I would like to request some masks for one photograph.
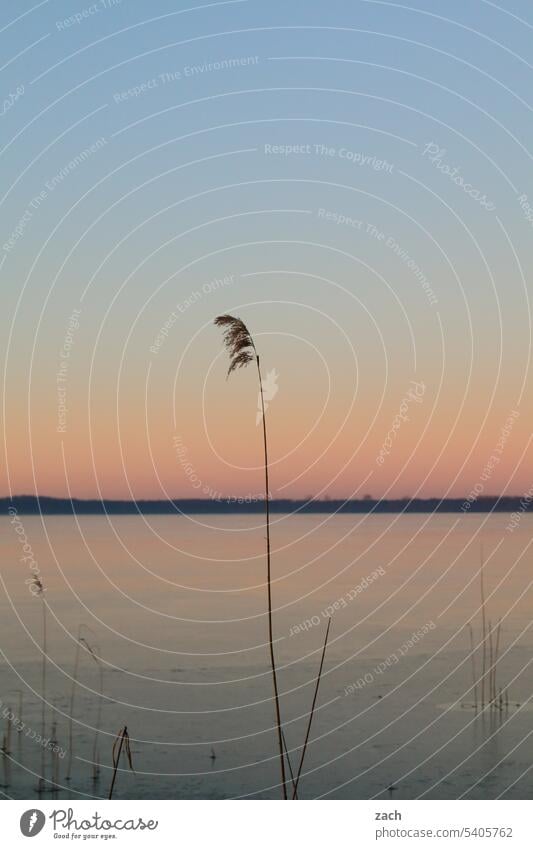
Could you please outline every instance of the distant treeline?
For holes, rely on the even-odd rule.
[[[231,497],[215,500],[205,499],[147,500],[134,501],[122,500],[89,500],[31,496],[21,496],[0,499],[0,512],[7,514],[10,507],[22,514],[129,514],[206,514],[210,513],[235,514],[257,514],[264,512],[264,503],[261,499],[249,500]],[[513,497],[486,496],[470,501],[463,499],[407,499],[376,500],[369,498],[358,500],[306,500],[274,499],[270,500],[270,511],[276,513],[430,513],[434,512],[449,513],[526,512],[533,508],[532,501],[519,496]]]

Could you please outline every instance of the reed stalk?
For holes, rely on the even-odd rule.
[[[488,625],[489,662],[488,671],[488,703],[492,706],[494,698],[493,687],[493,673],[494,669],[493,648],[493,641],[492,634],[493,632],[491,620],[489,618]]]
[[[118,734],[113,744],[112,752],[113,772],[112,781],[110,787],[108,799],[112,799],[118,768],[123,747],[126,754],[129,766],[132,772],[134,771],[131,755],[130,742],[127,726],[125,726]]]
[[[41,678],[41,735],[43,740],[45,739],[46,723],[46,671],[47,649],[47,623],[45,594],[45,588],[41,579],[35,572],[29,581],[30,585],[30,591],[41,599],[42,607],[42,655]],[[40,795],[43,792],[45,783],[46,764],[44,747],[41,747],[41,774],[38,784],[38,791]]]
[[[284,800],[288,798],[287,792],[285,768],[285,758],[283,741],[280,702],[274,648],[272,603],[271,568],[270,515],[269,499],[270,497],[269,480],[268,447],[263,385],[259,356],[253,338],[245,324],[238,318],[228,315],[221,315],[216,318],[214,322],[216,326],[224,328],[224,343],[229,354],[230,360],[227,377],[236,369],[244,367],[255,360],[257,368],[261,405],[263,437],[265,488],[266,553],[267,567],[267,594],[269,650],[273,684],[278,742],[279,750],[282,791]]]
[[[469,622],[467,626],[468,627],[470,636],[471,654],[472,670],[473,686],[473,690],[475,711],[477,712],[478,703],[477,698],[477,675],[476,670],[475,655],[474,636],[472,626]]]
[[[501,619],[500,619],[497,626],[496,633],[495,644],[494,659],[493,682],[493,690],[495,698],[497,693],[497,667],[499,656],[500,635],[501,629]],[[501,687],[499,691],[501,693]]]
[[[288,768],[292,786],[294,792],[296,793],[297,788],[295,782],[294,774],[290,757],[284,732],[282,731],[282,737],[284,749],[284,754],[287,761]],[[297,795],[294,797],[297,799]]]
[[[78,629],[78,636],[76,640],[76,645],[70,698],[69,719],[68,742],[68,759],[65,780],[70,781],[71,775],[73,752],[73,720],[75,693],[78,679],[80,648],[81,624]]]
[[[481,704],[483,709],[485,705],[485,684],[487,657],[487,649],[486,644],[487,640],[486,623],[485,598],[484,589],[483,566],[484,568],[483,555],[483,550],[481,547],[480,587],[481,597],[482,621],[482,664],[481,687]]]
[[[99,752],[98,745],[100,732],[102,711],[104,680],[104,674],[103,667],[100,660],[100,648],[95,644],[94,650],[83,637],[79,640],[84,643],[92,658],[96,664],[98,669],[99,683],[99,691],[96,722],[95,727],[95,734],[93,744],[93,777],[95,781],[99,778]]]
[[[328,640],[331,623],[331,617],[328,621],[320,663],[315,688],[311,709],[308,722],[304,744],[302,751],[292,798],[295,800],[301,775],[308,744],[319,689]]]

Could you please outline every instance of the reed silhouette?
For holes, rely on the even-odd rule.
[[[227,374],[228,378],[234,370],[245,367],[255,360],[257,369],[261,406],[263,438],[265,487],[266,550],[267,566],[267,593],[269,646],[275,704],[282,790],[284,800],[288,798],[287,792],[285,768],[285,761],[279,693],[274,649],[272,603],[270,524],[268,446],[262,376],[259,356],[252,336],[242,319],[226,314],[217,317],[214,322],[217,327],[223,328],[224,343],[230,358],[230,363]]]
[[[38,575],[34,574],[31,579],[28,579],[31,587],[33,587],[32,593],[41,600],[42,608],[42,655],[41,678],[41,735],[43,741],[45,739],[46,725],[46,678],[47,656],[47,608],[44,594],[45,590],[44,584]],[[46,771],[45,750],[43,745],[41,748],[41,774],[38,784],[38,789],[39,795],[44,791],[45,785],[45,775]]]
[[[131,754],[130,741],[127,726],[125,726],[118,734],[113,744],[112,751],[113,772],[112,781],[110,787],[108,799],[112,799],[117,773],[122,752],[124,750],[127,758],[128,764],[132,772],[134,771]]]

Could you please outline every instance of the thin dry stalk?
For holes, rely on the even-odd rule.
[[[108,798],[112,798],[117,773],[121,754],[123,749],[123,746],[127,757],[129,767],[133,773],[134,771],[131,755],[130,742],[129,736],[126,725],[121,732],[119,732],[113,744],[112,753],[113,771],[113,775]]]
[[[99,755],[98,744],[100,731],[103,697],[103,668],[100,659],[100,649],[96,644],[93,648],[84,637],[80,637],[80,641],[86,648],[89,652],[98,669],[99,679],[99,694],[97,712],[97,717],[95,727],[95,734],[93,744],[93,779],[96,781],[99,775]]]
[[[43,740],[45,739],[46,723],[46,671],[47,649],[47,625],[45,593],[45,588],[40,578],[37,574],[33,574],[30,585],[34,587],[33,595],[40,597],[42,605],[42,656],[41,679],[41,735]],[[41,747],[41,775],[39,779],[38,786],[39,795],[44,790],[46,766],[44,747]]]
[[[309,717],[306,734],[301,756],[293,794],[293,799],[295,799],[301,775],[308,744],[313,718],[319,689],[328,640],[331,623],[331,617],[328,621],[319,669],[316,682],[312,705]]]
[[[483,548],[481,548],[480,586],[481,598],[482,620],[482,664],[481,687],[481,699],[482,709],[485,705],[485,685],[487,658],[487,648],[486,644],[487,640],[485,601],[484,587],[483,568],[484,564],[483,557]]]
[[[214,322],[216,326],[224,328],[224,343],[231,359],[227,374],[228,378],[234,370],[246,366],[255,359],[257,367],[262,413],[265,485],[266,550],[267,562],[267,595],[269,648],[273,682],[281,778],[283,798],[287,799],[284,746],[283,745],[280,703],[274,647],[272,604],[271,569],[270,517],[269,496],[270,492],[269,481],[268,447],[262,377],[259,358],[253,338],[245,324],[238,318],[228,315],[221,315],[216,318]]]
[[[497,667],[499,656],[500,635],[501,629],[501,620],[498,620],[498,625],[496,631],[495,645],[494,658],[493,681],[493,688],[494,696],[496,699],[497,689]],[[501,687],[499,693],[501,694]]]
[[[477,712],[478,703],[477,696],[477,679],[475,657],[474,635],[471,623],[468,623],[467,627],[468,627],[470,636],[471,654],[472,670],[473,686],[473,690],[475,711]]]
[[[78,636],[76,643],[75,655],[70,698],[69,720],[68,741],[68,759],[65,780],[70,781],[71,775],[73,752],[73,720],[75,693],[78,679],[81,630],[81,626],[78,627]]]
[[[493,632],[491,620],[489,618],[488,625],[488,632],[489,654],[488,679],[488,703],[492,706],[494,699],[494,694],[492,685],[493,679],[494,664],[493,655],[493,643],[492,634]]]
[[[286,758],[288,766],[293,792],[296,792],[297,788],[296,787],[294,775],[290,758],[289,754],[286,740],[284,732],[282,730],[282,737],[284,749],[284,754]],[[297,799],[297,795],[294,797]]]

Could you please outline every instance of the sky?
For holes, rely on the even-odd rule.
[[[264,493],[257,373],[250,367],[226,377],[228,362],[214,318],[224,312],[244,319],[260,353],[266,395],[272,497],[463,497],[505,493],[522,495],[532,484],[531,290],[533,199],[531,83],[533,18],[528,2],[416,2],[411,5],[373,0],[314,2],[235,0],[231,2],[25,2],[0,9],[2,60],[0,247],[3,454],[0,469],[0,493],[113,498],[260,498]]]

